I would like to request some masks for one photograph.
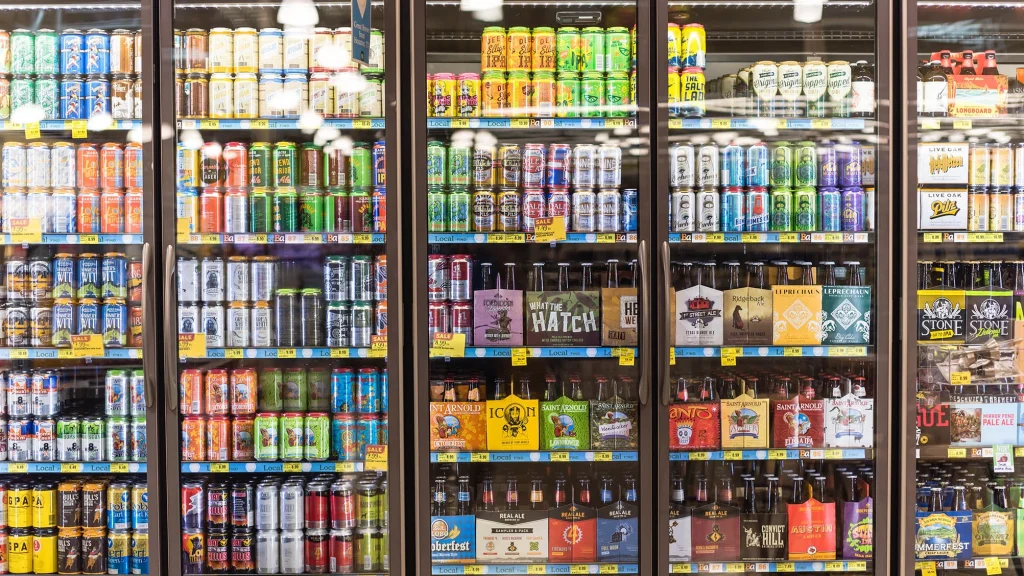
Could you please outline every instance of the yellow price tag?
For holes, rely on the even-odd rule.
[[[453,128],[468,128],[470,124],[468,119],[462,118],[452,118],[449,125]]]
[[[731,573],[744,573],[744,563],[729,563],[726,567],[726,572]]]
[[[683,125],[682,123],[682,119],[674,118],[676,119],[670,119],[668,125],[668,129],[681,129]]]
[[[28,465],[25,463],[9,463],[8,473],[27,473],[28,469]]]
[[[125,463],[110,463],[110,473],[129,473],[129,465]]]
[[[721,129],[731,129],[731,121],[728,119],[712,119],[711,124],[712,129],[716,130]]]
[[[526,348],[513,348],[511,351],[512,362],[512,366],[527,366],[527,359],[529,355],[529,350]]]
[[[785,347],[783,351],[783,357],[803,357],[803,352],[801,347]]]
[[[633,348],[619,348],[620,352],[618,356],[620,366],[634,366],[635,362],[635,352]]]
[[[689,460],[710,460],[710,452],[691,452],[689,456]]]
[[[570,574],[589,574],[589,565],[585,564],[574,564],[570,566]]]
[[[742,460],[742,451],[724,451],[724,460]]]
[[[780,233],[779,237],[781,243],[795,243],[799,241],[799,234],[792,232],[783,232],[785,233]]]
[[[368,233],[359,233],[353,235],[353,243],[358,244],[368,244],[372,243],[372,234]]]
[[[776,129],[779,130],[784,130],[788,128],[788,124],[786,120],[782,119],[780,119],[776,121]]]
[[[383,358],[387,356],[387,335],[371,335],[371,345],[367,356],[371,358]]]
[[[833,357],[844,357],[848,356],[848,351],[847,347],[839,346],[834,346],[829,348],[828,349],[828,356]]]
[[[831,561],[825,563],[825,572],[837,572],[842,571],[844,567],[844,563],[840,561]]]
[[[824,233],[824,241],[827,243],[843,243],[843,237],[842,233]]]
[[[936,119],[921,119],[921,130],[940,130],[941,126],[940,120]]]
[[[706,235],[706,241],[709,243],[723,243],[725,238],[723,233],[710,233]]]
[[[104,356],[103,338],[102,334],[91,334],[87,335],[70,335],[72,354],[77,358],[100,358]]]
[[[61,463],[61,473],[82,473],[82,463]]]
[[[38,122],[33,123],[25,124],[24,128],[25,132],[25,139],[37,139],[41,137],[40,130],[40,126]]]
[[[924,243],[942,243],[942,233],[924,233],[923,238]]]
[[[487,243],[504,243],[506,234],[500,233],[492,233],[487,236]]]
[[[599,570],[599,574],[618,574],[618,566],[614,564],[601,564]]]
[[[28,349],[22,348],[12,349],[9,352],[9,359],[29,359],[29,353]]]
[[[971,373],[968,371],[959,371],[957,372],[952,372],[950,375],[950,383],[953,385],[966,385],[971,384]]]
[[[670,356],[669,361],[670,359],[670,366],[675,366],[676,364],[676,352],[674,347],[672,347],[669,351]]]
[[[42,239],[41,222],[40,218],[11,218],[11,237],[12,243],[41,243]]]
[[[473,452],[470,456],[470,462],[490,462],[490,452]]]
[[[742,348],[726,347],[721,348],[721,366],[736,366],[736,357],[742,356]]]
[[[72,351],[69,349],[58,349],[58,359],[67,359],[74,358]]]
[[[984,560],[984,564],[986,571],[986,575],[997,575],[1002,573],[1002,569],[999,558],[993,557],[985,557]]]
[[[476,565],[465,565],[463,573],[466,574],[473,574],[475,575],[480,574],[484,574],[484,566]]]
[[[269,120],[250,120],[250,129],[269,129]]]
[[[388,451],[387,445],[367,445],[365,458],[364,469],[368,471],[387,471]]]
[[[298,462],[288,462],[283,464],[283,471],[290,473],[298,473],[302,472],[302,464]]]
[[[937,576],[936,563],[934,562],[921,562],[918,567],[921,571],[923,576]]]
[[[776,563],[776,572],[795,572],[795,564],[791,562],[783,562],[781,563]]]
[[[368,119],[357,119],[352,122],[353,129],[363,130],[372,128],[372,120]]]
[[[212,473],[225,473],[229,472],[229,464],[225,463],[214,463],[209,466]]]
[[[529,128],[530,123],[529,119],[522,118],[510,119],[510,128]]]
[[[94,234],[83,234],[79,236],[79,244],[85,245],[92,244],[98,244],[99,240],[98,235]]]
[[[230,348],[224,350],[224,357],[227,359],[239,359],[243,358],[243,348]]]
[[[973,124],[971,120],[953,120],[953,128],[957,130],[967,130],[972,129]]]
[[[612,459],[612,452],[594,452],[594,461],[599,462],[610,462]]]
[[[812,119],[811,124],[812,129],[817,130],[827,130],[831,128],[832,124],[830,119]]]
[[[335,466],[335,472],[352,472],[356,471],[356,464],[353,462],[338,462]]]
[[[550,460],[553,462],[568,462],[570,458],[568,452],[550,452]]]
[[[347,348],[332,348],[330,351],[330,358],[350,358],[350,350]]]
[[[430,351],[430,357],[437,357],[460,358],[465,357],[466,335],[461,333],[436,333]]]
[[[851,561],[847,563],[847,571],[856,572],[862,572],[867,570],[867,561]]]
[[[278,350],[277,358],[282,358],[291,359],[296,358],[296,348],[282,348]]]
[[[606,243],[615,243],[616,237],[614,233],[598,233],[596,239],[597,243],[601,244]]]
[[[760,234],[756,233],[743,233],[741,238],[743,243],[760,243],[762,238]]]
[[[840,449],[826,449],[823,457],[827,460],[839,460],[843,458],[843,451]]]
[[[176,221],[176,232],[177,236],[182,237],[182,236],[186,237],[185,241],[187,241],[187,237],[191,234],[193,229],[192,222],[191,218],[178,218]]]
[[[437,462],[442,463],[453,463],[457,461],[457,454],[449,452],[447,453],[437,453]]]
[[[947,458],[966,458],[967,454],[966,448],[949,448],[947,452]]]
[[[535,242],[542,243],[561,241],[566,240],[566,224],[564,216],[557,216],[553,217],[536,218],[535,236]]]
[[[785,450],[774,449],[769,451],[769,460],[787,460],[787,451]]]
[[[73,139],[83,139],[88,137],[87,125],[87,121],[83,120],[73,120],[66,123],[70,126]]]
[[[531,564],[527,566],[527,574],[546,574],[546,565]]]
[[[215,130],[219,129],[219,120],[201,120],[199,124],[200,130],[206,129],[210,129]]]
[[[207,356],[207,345],[205,332],[197,334],[179,334],[178,338],[179,342],[178,346],[179,352],[179,356],[190,358],[203,358]]]

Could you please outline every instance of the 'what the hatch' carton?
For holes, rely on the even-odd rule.
[[[487,449],[486,438],[487,438],[485,408],[485,402],[430,402],[430,451],[481,451]]]
[[[601,339],[600,308],[600,291],[544,291],[544,292],[526,292],[526,307],[525,326],[527,346],[599,346]]]
[[[433,562],[444,563],[470,563],[476,559],[475,544],[476,517],[472,515],[461,515],[457,516],[432,516],[430,525],[431,543],[431,558]]]
[[[491,562],[543,562],[548,556],[548,516],[547,511],[521,510],[512,511],[478,511],[476,515],[476,558],[478,563]]]

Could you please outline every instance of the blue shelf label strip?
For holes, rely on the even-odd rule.
[[[565,348],[543,347],[526,347],[530,352],[528,357],[539,358],[576,358],[580,359],[591,358],[612,358],[613,347],[573,347]],[[513,348],[493,347],[466,347],[465,352],[465,358],[511,358]],[[638,349],[632,348],[635,354]]]
[[[670,452],[669,461],[709,460],[718,461],[730,459],[726,457],[726,453],[742,452],[739,460],[748,461],[763,460],[777,460],[783,458],[773,457],[773,453],[785,452],[785,460],[809,459],[824,460],[862,460],[870,457],[870,450],[864,449],[817,448],[797,450],[772,448],[757,450],[729,450],[682,452]],[[841,452],[841,457],[835,454],[836,450]],[[434,457],[432,453],[432,462]]]
[[[320,473],[333,473],[341,471],[352,472],[359,472],[364,470],[364,462],[344,462],[328,461],[324,462],[229,462],[220,463],[202,462],[181,462],[181,472],[188,474],[202,474],[214,472],[215,467],[226,464],[227,470],[217,470],[218,472],[237,473],[275,474],[284,472],[286,464],[291,465],[295,464],[301,466],[301,472]]]
[[[233,349],[221,348],[207,348],[207,355],[201,358],[212,359],[223,359],[228,357],[228,351],[240,351],[242,358],[251,359],[274,359],[281,358],[280,350],[294,350],[296,359],[309,358],[319,359],[334,358],[368,358],[369,348],[299,348],[289,349],[267,348],[237,348]],[[331,355],[341,351],[343,355]]]
[[[59,359],[59,350],[55,348],[0,348],[0,360],[21,359]],[[105,350],[103,358],[108,359],[138,359],[142,357],[141,349],[137,348],[111,348]],[[25,356],[17,358],[15,352],[25,351]]]
[[[267,129],[276,130],[299,129],[299,119],[210,119],[205,121],[217,123],[216,129],[225,130],[249,130],[254,129],[251,125],[253,121],[267,121]],[[359,129],[363,129],[366,122],[369,121],[369,129],[380,130],[386,128],[386,122],[384,118],[359,118],[353,119],[346,118],[342,119],[323,119],[323,126],[346,130],[356,129],[356,123],[360,124]],[[201,129],[201,123],[205,120],[178,120],[178,129]]]
[[[525,118],[521,119],[501,118],[427,118],[427,129],[474,128],[486,128],[497,129],[520,128],[571,129],[598,129],[608,127],[624,126],[632,128],[637,126],[637,119],[632,117],[610,118]]]
[[[9,462],[0,462],[0,474],[17,473],[38,474],[71,473],[91,474],[100,473],[112,473],[111,462],[33,462],[29,463]],[[147,473],[147,466],[146,462],[115,462],[115,467],[127,466],[126,473]],[[80,467],[80,471],[71,472],[64,467],[68,465]],[[11,471],[12,467],[19,468],[23,463],[25,470]]]
[[[633,462],[638,461],[638,451],[609,451],[596,450],[592,451],[541,451],[505,452],[430,452],[430,463],[436,463],[442,461],[449,462],[466,463],[474,461],[474,455],[486,455],[486,460],[475,460],[481,462],[508,462],[512,463],[531,462],[557,462],[559,457],[566,457],[568,462],[600,462],[598,454],[608,454],[612,462]]]

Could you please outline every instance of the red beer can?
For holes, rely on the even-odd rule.
[[[254,459],[254,418],[247,416],[241,416],[234,419],[232,423],[232,460],[237,461],[245,461]]]
[[[351,482],[337,481],[331,485],[331,526],[333,529],[352,528],[356,527],[355,506],[355,498]]]
[[[451,255],[449,269],[449,299],[454,300],[468,300],[472,299],[472,256],[464,254]]]
[[[128,347],[141,347],[143,340],[143,318],[141,305],[132,305],[129,309],[129,324]]]
[[[125,186],[124,181],[124,152],[120,145],[112,142],[107,142],[101,147],[99,153],[99,187],[104,189],[109,188],[122,188]]]
[[[230,433],[230,419],[226,416],[214,416],[209,418],[206,429],[207,437],[207,459],[210,461],[228,461],[230,458],[230,447],[228,438]]]
[[[327,483],[313,482],[306,486],[304,505],[304,516],[306,529],[326,529],[329,525],[329,510],[330,488]]]
[[[244,187],[249,185],[248,174],[248,152],[246,147],[243,143],[237,142],[229,142],[224,148],[222,155],[224,162],[224,172],[225,186],[230,187]]]
[[[375,304],[374,319],[374,334],[378,336],[387,336],[387,300],[380,300]]]
[[[438,254],[432,254],[428,256],[428,301],[443,301],[449,299],[449,264],[446,256]]]
[[[76,154],[76,180],[78,188],[99,188],[99,150],[95,144],[87,143],[83,143],[77,147]]]
[[[322,574],[327,573],[330,538],[327,530],[321,529],[316,529],[312,530],[307,530],[305,534],[305,572],[313,574]]]
[[[77,197],[77,222],[78,232],[82,234],[95,234],[100,233],[101,227],[100,193],[95,189],[80,188]]]
[[[198,369],[186,369],[181,371],[180,382],[180,410],[183,415],[202,415],[204,412],[204,405],[203,398],[204,396],[202,371]]]
[[[222,231],[223,215],[223,196],[214,188],[204,188],[199,197],[199,206],[200,218],[199,229],[200,233],[218,233]]]
[[[230,380],[230,395],[231,413],[237,415],[255,414],[257,406],[257,375],[255,370],[251,368],[244,368],[232,370]]]
[[[428,302],[428,334],[432,340],[434,335],[438,333],[447,333],[451,332],[451,314],[450,307],[447,302],[439,301]]]
[[[472,345],[473,324],[472,319],[472,312],[473,304],[467,301],[457,301],[452,303],[451,308],[451,329],[453,333],[462,334],[466,334],[466,345]]]
[[[128,301],[132,303],[137,303],[141,302],[142,294],[142,263],[140,259],[133,257],[128,264]]]
[[[212,482],[206,486],[206,494],[207,502],[206,506],[207,514],[206,523],[207,529],[211,532],[219,532],[228,530],[230,518],[230,509],[228,484],[223,482]]]
[[[125,198],[123,193],[118,189],[104,189],[100,196],[100,232],[106,234],[120,234],[125,232]]]
[[[229,413],[229,392],[228,375],[227,370],[221,369],[212,369],[207,372],[205,378],[205,401],[207,414],[216,415],[224,415]]]
[[[124,171],[125,187],[143,188],[143,170],[144,166],[143,161],[143,148],[141,144],[130,142],[125,146],[124,153]]]
[[[330,572],[336,574],[344,574],[353,572],[355,568],[353,548],[353,534],[351,529],[339,529],[337,530],[332,530],[330,536]]]
[[[124,213],[125,217],[124,232],[128,234],[141,234],[143,231],[143,192],[142,188],[129,187],[124,197]]]

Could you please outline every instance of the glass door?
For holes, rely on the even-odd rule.
[[[167,447],[175,493],[168,498],[170,547],[181,552],[169,560],[170,573],[389,574],[393,565],[389,476],[389,399],[397,386],[389,381],[388,330],[388,258],[397,254],[386,230],[398,221],[387,217],[387,117],[393,113],[392,61],[386,61],[384,2],[180,2],[173,4],[173,29],[163,29],[164,114],[173,120],[175,139],[165,142],[164,222],[174,226],[166,253],[168,318],[176,318],[176,337],[166,345],[171,355]]]
[[[1021,377],[1019,366],[1024,272],[1020,249],[1024,220],[1024,150],[1016,120],[1020,114],[1024,60],[1020,53],[1021,27],[1011,13],[1019,5],[930,1],[908,5],[907,22],[915,28],[905,61],[907,137],[905,216],[904,271],[905,364],[904,369],[904,471],[903,571],[959,573],[963,569],[984,569],[991,573],[1021,573],[1022,530],[1020,461]]]
[[[415,314],[417,415],[419,419],[416,488],[420,574],[571,573],[640,573],[651,500],[647,425],[647,254],[649,179],[646,91],[648,7],[630,1],[558,2],[455,2],[430,0],[416,4],[413,52],[423,55],[413,71],[413,94],[425,96],[426,114],[420,113],[412,146],[423,154],[414,163]]]
[[[0,564],[10,573],[70,572],[136,574],[159,572],[159,516],[150,532],[148,472],[153,472],[153,495],[159,499],[159,465],[147,466],[147,438],[156,427],[159,411],[155,398],[156,331],[146,325],[151,318],[150,245],[154,231],[150,130],[142,125],[152,117],[146,96],[152,81],[143,63],[152,46],[142,38],[144,12],[139,2],[29,2],[5,2],[0,8],[0,117],[2,212],[0,216],[4,281],[0,293],[0,502],[5,512],[0,534]],[[150,533],[155,553],[150,555]]]
[[[886,38],[887,3],[855,0],[823,3],[669,1],[656,17],[657,29],[658,149],[659,311],[659,511],[658,573],[887,572],[885,499],[875,489],[887,485],[885,434],[889,384],[888,188],[885,163],[889,127],[884,108],[888,53],[875,39]]]

